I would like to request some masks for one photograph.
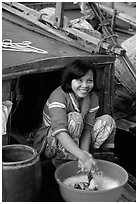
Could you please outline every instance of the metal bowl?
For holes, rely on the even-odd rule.
[[[128,179],[128,173],[120,166],[112,162],[111,162],[104,160],[97,160],[99,168],[103,173],[111,178],[112,178],[119,181],[120,185],[114,188],[110,189],[93,191],[83,190],[73,188],[63,183],[64,180],[69,177],[73,176],[80,170],[78,167],[78,162],[76,161],[71,161],[63,164],[56,169],[55,174],[55,178],[57,182],[59,185],[60,192],[63,199],[68,202],[114,202],[118,201],[122,194],[123,188],[126,183],[127,183]]]

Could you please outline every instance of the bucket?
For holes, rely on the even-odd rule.
[[[41,167],[40,158],[36,150],[29,146],[16,144],[14,145],[6,145],[2,147],[2,153],[3,173],[3,177],[7,195],[6,200],[6,202],[30,202],[39,201],[41,190]]]

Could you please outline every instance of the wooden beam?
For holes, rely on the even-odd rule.
[[[55,15],[54,20],[54,25],[58,28],[63,28],[64,20],[64,14],[63,16],[64,12],[64,3],[62,2],[57,2],[56,5]]]
[[[117,11],[115,8],[114,10],[111,23],[111,27],[114,32],[115,30],[115,23],[116,19]]]
[[[83,32],[78,30],[79,29],[71,28],[67,27],[62,29],[62,31],[55,28],[53,28],[39,21],[38,19],[42,18],[41,17],[40,13],[21,4],[12,2],[14,3],[11,4],[7,3],[2,3],[2,8],[32,23],[38,27],[48,32],[54,36],[58,38],[58,40],[63,41],[68,44],[72,46],[80,49],[87,52],[91,53],[95,53],[99,52],[99,48],[101,47],[106,50],[108,50],[110,47],[110,50],[114,53],[121,55],[125,52],[125,50],[117,46],[113,46],[112,48],[111,44],[105,42],[101,42],[99,39],[87,34]],[[62,3],[58,1],[57,6],[61,9],[57,9],[58,26],[62,26],[61,25],[60,23],[64,21],[63,20],[61,16],[63,15],[63,11],[64,7]],[[43,19],[44,21],[44,17],[43,15]],[[76,36],[76,40],[75,38]]]
[[[114,88],[114,66],[115,65],[111,64],[107,66],[106,65],[104,72],[104,91],[103,89],[104,93],[104,114],[114,115],[113,114],[113,104]]]
[[[110,24],[105,24],[105,18],[102,13],[100,9],[98,8],[100,7],[97,7],[96,3],[92,2],[89,2],[89,4],[91,7],[91,8],[99,20],[100,24],[102,25],[102,29],[106,39],[107,37],[110,41],[111,45],[118,46],[116,47],[121,47],[121,46],[118,42],[116,37],[110,26]],[[136,79],[136,75],[134,70],[135,70],[133,65],[129,59],[126,53],[122,54],[124,55],[117,55],[117,57],[122,64],[126,70],[127,70],[131,73],[133,78],[134,78],[135,81]],[[130,92],[131,94],[131,89]]]
[[[2,4],[2,8],[14,14],[15,15],[16,15],[36,25],[49,32],[60,38],[62,38],[66,40],[67,41],[72,42],[72,39],[64,35],[63,34],[61,31],[54,29],[40,22],[36,19],[30,15],[26,15],[26,14],[10,6],[3,3]]]
[[[37,73],[48,72],[61,69],[67,65],[68,64],[79,58],[84,59],[91,61],[95,64],[101,65],[103,66],[107,64],[114,63],[115,58],[109,56],[97,55],[79,55],[75,56],[54,57],[37,60],[32,61],[27,63],[20,64],[15,66],[11,66],[4,69],[3,70],[2,75],[2,79],[4,80],[10,78],[17,78],[22,75],[26,74]]]
[[[131,27],[132,25],[135,30],[136,28],[136,22],[135,18],[133,18],[129,16],[124,13],[120,12],[118,12],[116,16],[116,18],[125,22],[131,25]],[[113,15],[114,11],[113,9],[108,7],[101,4],[98,4],[98,7],[105,12],[106,12],[112,16]]]
[[[94,47],[89,45],[89,44],[82,42],[81,43],[78,39],[76,40],[72,39],[72,38],[67,36],[67,32],[66,34],[64,30],[64,32],[55,28],[53,28],[39,21],[30,14],[31,15],[27,15],[21,11],[17,10],[19,9],[13,8],[17,5],[14,5],[14,7],[12,7],[4,3],[2,3],[2,9],[6,9],[5,10],[10,12],[11,13],[20,17],[32,23],[38,27],[44,30],[45,31],[50,32],[48,33],[53,35],[53,38],[56,37],[58,38],[58,40],[63,42],[64,40],[64,43],[68,43],[67,44],[82,50],[90,53],[95,52],[95,48]],[[18,6],[19,8],[19,5]]]

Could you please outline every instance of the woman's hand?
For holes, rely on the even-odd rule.
[[[81,160],[79,158],[78,163],[78,167],[82,168],[81,169],[81,171],[88,171],[88,172],[92,170],[97,168],[96,165],[97,162],[96,161],[91,154],[85,151],[83,151],[83,156]]]

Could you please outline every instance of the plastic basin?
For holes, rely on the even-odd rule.
[[[73,176],[80,170],[78,167],[78,162],[76,161],[71,161],[63,164],[56,169],[55,174],[55,178],[57,182],[59,185],[59,189],[62,197],[65,201],[70,202],[114,202],[118,201],[122,194],[123,188],[126,183],[127,183],[128,179],[128,174],[125,169],[115,163],[104,160],[97,160],[99,168],[105,175],[110,177],[119,181],[120,185],[114,188],[110,189],[93,191],[82,190],[73,188],[63,183],[64,179],[69,178],[67,177]]]

